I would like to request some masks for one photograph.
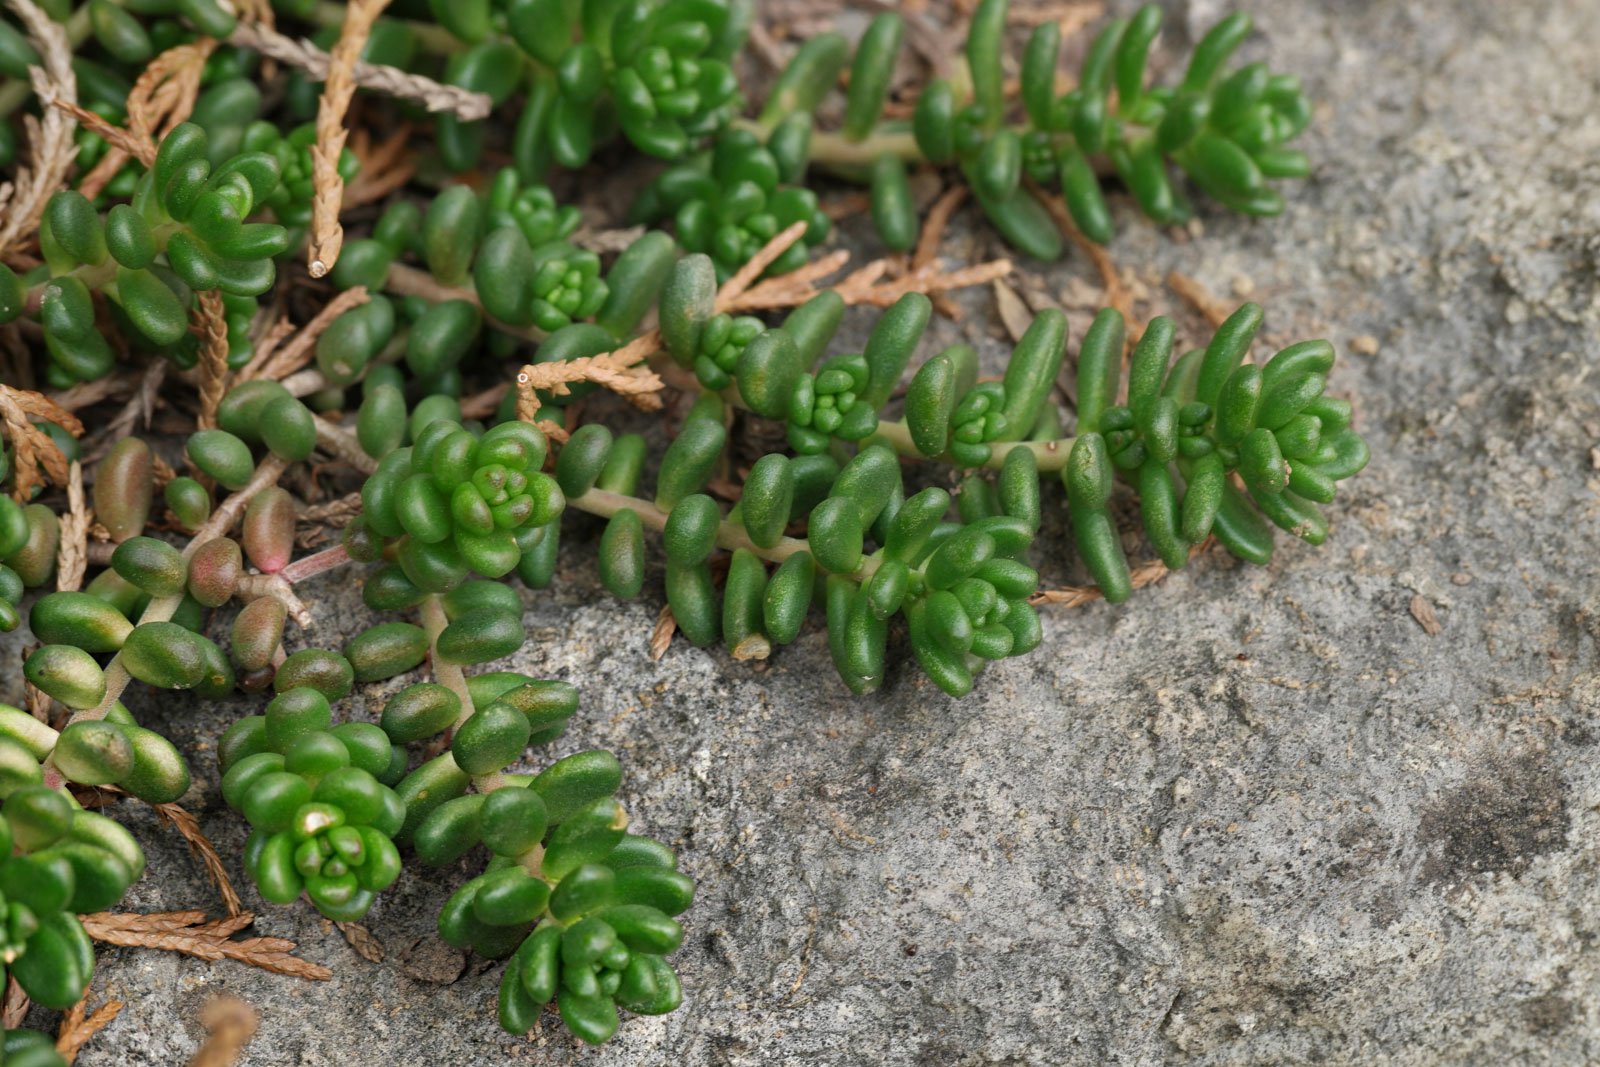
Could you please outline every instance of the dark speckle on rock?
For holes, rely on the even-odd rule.
[[[1448,888],[1476,875],[1503,872],[1516,876],[1526,870],[1536,857],[1565,848],[1570,821],[1566,801],[1566,785],[1541,754],[1529,754],[1508,759],[1492,758],[1471,769],[1467,781],[1451,789],[1425,809],[1417,829],[1417,843],[1429,853],[1422,870],[1423,882]]]

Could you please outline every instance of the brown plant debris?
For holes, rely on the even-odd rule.
[[[1167,275],[1166,282],[1169,288],[1205,318],[1212,328],[1219,327],[1228,317],[1232,311],[1200,283],[1194,279],[1177,271],[1172,271]]]
[[[314,192],[312,208],[311,240],[307,255],[308,268],[313,278],[323,278],[336,262],[342,246],[343,232],[339,219],[344,189],[343,179],[338,171],[338,162],[348,134],[343,122],[357,85],[352,73],[376,20],[390,0],[351,0],[347,7],[339,38],[330,56],[316,122],[316,141],[312,149]]]
[[[1029,179],[1031,187],[1044,205],[1062,232],[1090,259],[1099,275],[1104,293],[1102,304],[1117,310],[1128,324],[1136,323],[1131,296],[1107,250],[1089,238],[1078,228],[1060,195],[1045,192]],[[1129,332],[1126,344],[1131,344],[1133,335]]]
[[[464,120],[471,121],[486,118],[493,107],[489,95],[438,83],[431,79],[392,67],[356,61],[348,72],[356,86],[420,104],[430,112],[452,112]],[[313,81],[329,81],[333,56],[307,41],[289,38],[264,25],[241,20],[229,39],[230,43],[250,49],[306,72]]]
[[[241,901],[213,844],[200,828],[197,819],[177,802],[150,805],[162,823],[175,829],[186,841],[222,897],[229,916],[237,916],[243,913]]]
[[[28,1011],[31,1001],[14,977],[8,977],[5,989],[3,1004],[0,1008],[0,1025],[5,1029],[14,1029],[20,1027]]]
[[[14,452],[13,494],[18,501],[26,503],[35,487],[42,484],[38,469],[43,468],[45,479],[59,486],[67,486],[70,475],[68,460],[49,435],[33,425],[30,416],[54,422],[76,437],[83,435],[84,427],[78,418],[41,394],[0,384],[0,419]]]
[[[189,1067],[233,1067],[244,1047],[255,1036],[260,1018],[254,1008],[239,998],[223,995],[210,1000],[201,1011],[201,1024],[210,1032],[207,1040],[189,1061]]]
[[[56,107],[72,115],[78,123],[107,142],[115,149],[143,162],[154,162],[154,150],[148,141],[141,140],[133,134],[96,113],[88,110],[73,102],[57,98],[50,102]]]
[[[0,184],[0,259],[13,252],[32,237],[49,198],[62,186],[78,151],[73,135],[74,122],[69,113],[47,106],[40,117],[24,116],[23,123],[29,148],[29,164],[17,168],[13,181]],[[44,65],[28,69],[30,80],[38,100],[46,103],[58,100],[77,104],[77,89],[70,44],[63,27],[50,18],[33,0],[5,0],[28,33]]]
[[[79,185],[80,191],[91,197],[97,195],[131,158],[154,161],[157,139],[187,119],[194,107],[206,61],[217,45],[210,37],[170,48],[153,59],[136,81],[128,99],[128,133],[139,150],[126,151],[115,142]]]
[[[385,949],[381,942],[363,925],[353,922],[336,922],[335,926],[358,955],[369,962],[380,963],[385,959]]]
[[[131,433],[137,424],[148,430],[155,410],[158,396],[171,362],[165,359],[156,359],[149,362],[131,390],[131,394],[124,405],[112,419],[96,430],[95,436],[97,444],[85,457],[89,462],[97,459],[117,441]],[[62,402],[65,407],[65,397],[58,397]],[[171,480],[170,474],[161,484]]]
[[[520,420],[534,422],[541,404],[535,391],[544,390],[556,396],[570,395],[570,384],[581,382],[596,383],[623,396],[638,409],[646,411],[660,410],[662,404],[659,393],[663,386],[661,378],[648,368],[639,364],[639,358],[627,346],[610,353],[564,361],[525,365],[517,376],[518,390],[517,412]]]
[[[91,1014],[86,1015],[87,997],[74,1005],[63,1017],[58,1031],[56,1050],[68,1064],[74,1063],[78,1053],[89,1040],[115,1018],[125,1005],[121,1000],[110,999]]]
[[[1414,595],[1409,604],[1409,611],[1413,618],[1428,636],[1435,636],[1442,632],[1442,627],[1431,603],[1420,595]]]
[[[215,428],[216,414],[226,390],[228,372],[227,359],[229,349],[225,307],[220,291],[209,290],[200,292],[191,330],[200,336],[198,361],[201,408],[198,418],[199,429]]]
[[[1039,607],[1047,605],[1066,608],[1077,608],[1104,598],[1098,586],[1063,586],[1041,590],[1029,597],[1029,603]],[[1131,570],[1131,588],[1137,590],[1160,581],[1170,573],[1169,569],[1160,559],[1153,559],[1135,565]],[[1204,552],[1214,543],[1214,539],[1209,538],[1201,544],[1191,547],[1189,554],[1191,560]]]
[[[87,539],[92,513],[88,510],[84,490],[81,464],[75,460],[70,463],[67,487],[68,497],[68,512],[61,518],[57,573],[57,590],[76,591],[81,588],[87,565]]]
[[[666,654],[677,628],[676,620],[669,605],[663,604],[652,632],[649,644],[649,656],[652,661],[659,661]]]
[[[357,128],[352,138],[351,149],[360,161],[360,167],[353,182],[345,187],[342,206],[347,209],[382,200],[405,185],[416,173],[416,156],[410,151],[412,128],[408,122],[402,125],[380,143],[374,145],[369,130]]]
[[[295,943],[282,938],[260,937],[233,940],[232,935],[255,920],[253,913],[248,912],[214,923],[206,922],[204,912],[191,911],[175,913],[96,913],[80,917],[83,927],[92,939],[121,947],[138,947],[177,952],[210,961],[229,959],[275,973],[325,982],[333,973],[328,968],[294,956]]]

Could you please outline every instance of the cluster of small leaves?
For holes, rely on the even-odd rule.
[[[502,169],[482,194],[465,185],[449,185],[422,210],[409,200],[396,201],[379,220],[371,236],[348,243],[331,277],[341,289],[362,285],[375,294],[387,287],[393,266],[409,255],[421,261],[438,284],[467,289],[477,300],[455,297],[434,301],[415,296],[393,301],[381,295],[343,313],[318,340],[317,365],[331,384],[346,386],[360,379],[388,345],[402,343],[417,396],[459,392],[461,367],[480,349],[493,358],[505,358],[528,330],[557,335],[541,344],[541,361],[609,351],[631,334],[652,304],[678,252],[672,239],[659,231],[647,232],[622,252],[602,278],[600,257],[567,241],[580,221],[575,210],[558,204],[545,186],[523,184],[514,170]]]
[[[1201,349],[1172,362],[1172,326],[1157,318],[1135,349],[1121,405],[1122,317],[1104,311],[1078,352],[1077,436],[1065,439],[1051,393],[1067,351],[1065,318],[1041,313],[1015,348],[1000,381],[977,382],[977,352],[959,344],[930,357],[912,378],[902,423],[885,416],[932,314],[928,298],[911,293],[882,314],[861,352],[830,353],[845,301],[825,291],[775,324],[718,310],[717,287],[786,226],[804,221],[806,234],[766,270],[794,270],[830,230],[805,179],[817,110],[850,64],[842,137],[862,162],[829,168],[870,185],[873,218],[887,246],[909,251],[919,230],[905,164],[916,157],[959,167],[984,210],[1013,245],[1044,259],[1061,253],[1060,232],[1022,178],[1059,186],[1081,230],[1104,242],[1111,226],[1093,160],[1103,156],[1157,222],[1187,217],[1171,166],[1229,207],[1256,215],[1282,209],[1267,180],[1305,174],[1305,156],[1285,147],[1309,118],[1297,81],[1255,64],[1224,72],[1250,21],[1230,16],[1201,41],[1178,87],[1145,87],[1145,66],[1161,22],[1152,5],[1100,32],[1070,93],[1056,93],[1059,31],[1043,23],[1022,55],[1021,124],[1007,116],[1001,62],[1006,0],[981,0],[966,45],[969,79],[928,85],[908,127],[882,118],[905,26],[894,12],[873,20],[854,54],[836,33],[810,38],[778,78],[754,131],[732,125],[741,102],[732,66],[755,8],[748,0],[429,0],[436,21],[466,44],[444,63],[444,82],[520,105],[507,166],[481,187],[448,185],[428,203],[392,200],[369,237],[346,244],[332,281],[369,290],[322,333],[314,356],[327,388],[308,405],[275,380],[238,384],[184,450],[196,476],[169,480],[163,499],[179,529],[201,530],[213,513],[212,490],[258,485],[259,461],[306,462],[330,431],[312,411],[338,409],[359,384],[358,444],[376,463],[342,543],[350,559],[376,565],[361,586],[369,608],[423,616],[373,624],[342,648],[282,653],[293,598],[271,592],[294,554],[294,500],[274,484],[253,492],[237,542],[224,530],[183,551],[145,532],[154,503],[154,454],[137,437],[118,441],[95,471],[93,510],[117,547],[85,591],[49,593],[33,606],[27,680],[77,713],[59,733],[17,709],[0,707],[0,878],[5,963],[36,1001],[63,1008],[80,998],[93,958],[71,913],[110,906],[144,867],[132,838],[46,781],[118,787],[158,804],[183,794],[190,776],[173,745],[137,725],[117,698],[122,677],[206,697],[272,689],[265,712],[237,722],[219,744],[224,799],[252,824],[244,865],[266,900],[308,899],[330,919],[357,920],[400,874],[402,846],[443,867],[484,845],[488,865],[450,898],[438,921],[445,941],[508,962],[499,992],[501,1025],[523,1034],[553,1000],[570,1031],[594,1044],[613,1036],[620,1009],[659,1015],[682,1000],[669,963],[695,888],[664,844],[628,833],[615,757],[582,751],[529,776],[510,772],[529,747],[561,736],[579,703],[572,685],[508,671],[466,672],[523,648],[522,598],[502,577],[539,589],[551,583],[566,506],[604,516],[598,575],[615,596],[638,597],[647,578],[646,528],[662,536],[667,606],[685,638],[757,659],[794,640],[818,607],[838,674],[858,694],[884,684],[891,619],[902,616],[918,664],[947,693],[966,694],[986,662],[1028,652],[1042,641],[1028,556],[1043,513],[1041,474],[1060,470],[1077,547],[1110,601],[1128,595],[1130,574],[1110,508],[1118,471],[1136,490],[1147,537],[1172,568],[1209,535],[1258,563],[1271,555],[1271,523],[1319,544],[1334,486],[1367,461],[1347,404],[1322,394],[1333,351],[1324,341],[1293,345],[1259,368],[1245,361],[1261,312],[1247,304]],[[192,119],[165,138],[149,171],[130,161],[93,201],[68,190],[50,200],[39,239],[44,265],[20,276],[0,266],[0,321],[37,316],[56,388],[104,375],[113,361],[104,325],[187,367],[197,356],[188,320],[196,292],[221,292],[235,369],[252,357],[248,324],[310,216],[312,126],[265,122],[250,55],[224,46],[212,56]],[[545,435],[504,406],[488,427],[462,416],[463,368],[479,349],[496,361],[537,337],[542,364],[614,352],[655,310],[664,347],[704,390],[658,465],[653,501],[637,497],[648,454],[643,437],[577,426],[551,467]],[[671,164],[634,206],[636,220],[671,220],[677,237],[647,231],[603,273],[599,256],[572,243],[580,218],[541,184],[551,164],[578,168],[616,136]],[[117,71],[199,31],[224,38],[236,20],[213,1],[92,2],[91,30],[108,63],[79,57],[83,103],[120,121],[130,86]],[[62,535],[50,508],[0,499],[0,631],[16,628],[22,591],[50,581]],[[710,494],[741,411],[782,424],[791,450],[758,458],[729,510]],[[430,661],[436,678],[395,692],[377,723],[334,722],[334,706],[358,684],[393,679]],[[434,124],[438,161],[459,174],[485,160],[492,125],[444,114]],[[409,69],[419,42],[406,23],[379,19],[363,57]],[[907,489],[900,464],[910,454],[966,469],[959,491]],[[406,256],[454,295],[431,301],[390,280]],[[316,82],[294,73],[279,111],[302,121],[315,113]],[[200,633],[205,611],[242,599],[226,651]],[[27,41],[0,22],[0,73],[38,61]],[[83,135],[79,167],[93,166],[106,144]],[[293,0],[283,14],[321,18],[316,4]],[[15,153],[0,122],[0,162]]]
[[[1310,109],[1295,75],[1274,75],[1261,63],[1250,64],[1224,76],[1225,65],[1252,29],[1249,16],[1236,12],[1216,24],[1196,46],[1180,84],[1170,88],[1145,86],[1146,61],[1164,20],[1161,8],[1149,3],[1130,18],[1111,20],[1091,43],[1074,89],[1057,97],[1055,83],[1060,43],[1058,26],[1045,22],[1035,30],[1024,54],[1022,72],[1025,124],[1022,132],[997,128],[987,117],[1002,104],[996,44],[977,32],[968,38],[968,55],[979,87],[978,100],[949,121],[951,90],[937,83],[924,95],[914,125],[924,153],[960,159],[983,203],[1002,203],[1017,194],[1017,157],[1036,182],[1059,185],[1076,223],[1092,240],[1109,242],[1113,226],[1090,158],[1104,154],[1147,215],[1160,224],[1182,223],[1191,210],[1167,170],[1174,164],[1206,192],[1232,210],[1251,215],[1277,215],[1284,201],[1268,180],[1305,177],[1310,167],[1303,152],[1285,147],[1310,121]],[[973,22],[976,32],[986,12],[980,9]]]
[[[729,124],[742,102],[731,59],[742,50],[755,6],[748,0],[661,0],[624,4],[583,0],[516,0],[499,10],[487,0],[429,0],[435,19],[471,46],[452,59],[445,82],[492,95],[498,104],[517,87],[523,67],[531,60],[535,72],[513,136],[513,150],[519,171],[529,178],[541,177],[552,161],[564,167],[583,167],[597,148],[620,134],[640,152],[662,159],[678,159]],[[459,171],[476,165],[482,134],[457,134],[452,120],[441,142],[446,164]],[[499,27],[509,34],[510,42],[490,35]],[[459,138],[472,142],[458,147],[449,143]]]
[[[279,165],[275,157],[262,152],[241,152],[213,168],[207,157],[207,135],[197,124],[182,124],[163,140],[151,170],[139,179],[131,203],[114,205],[103,217],[82,194],[66,189],[50,198],[39,233],[44,264],[20,276],[0,264],[0,321],[9,322],[36,307],[49,355],[48,378],[58,388],[104,376],[113,366],[113,350],[98,319],[94,292],[106,297],[122,332],[190,367],[198,357],[198,340],[187,329],[193,293],[214,290],[249,302],[271,289],[277,276],[273,257],[289,250],[289,232],[275,223],[244,221],[279,188]],[[234,352],[235,362],[249,355]]]
[[[44,787],[37,751],[45,745],[47,728],[16,708],[0,705],[0,872],[0,974],[8,973],[34,1001],[51,1008],[66,1009],[83,997],[93,971],[93,947],[75,915],[102,910],[116,902],[144,870],[145,859],[137,843],[121,826],[98,813],[82,810],[66,790]],[[11,1063],[8,1034],[5,1062]]]
[[[419,602],[423,594],[449,592],[471,573],[497,579],[516,570],[525,553],[536,546],[565,503],[554,479],[542,471],[547,446],[543,434],[530,424],[509,420],[477,435],[442,413],[421,425],[415,416],[407,420],[403,399],[396,392],[389,399],[398,403],[394,417],[386,422],[378,411],[380,386],[362,405],[369,443],[382,431],[386,436],[371,450],[381,457],[377,471],[363,484],[361,526],[346,539],[359,559],[376,559],[386,542],[393,542],[392,586],[414,590]],[[408,428],[414,431],[410,446],[399,446]],[[523,640],[519,625],[513,647]]]
[[[803,236],[765,270],[767,275],[780,275],[805,264],[810,251],[831,233],[831,220],[821,211],[816,193],[792,182],[804,168],[804,157],[780,162],[774,149],[747,130],[729,129],[718,137],[713,148],[664,171],[641,195],[630,210],[633,220],[648,223],[671,217],[678,240],[688,251],[708,254],[716,266],[718,277],[725,280],[764,247],[778,232],[797,222],[807,223]]]
[[[501,983],[499,1017],[505,1030],[522,1034],[532,1027],[544,1005],[555,999],[568,1029],[587,1042],[599,1044],[616,1032],[618,1005],[640,1014],[663,1014],[679,1006],[682,990],[665,956],[680,945],[684,933],[672,917],[687,909],[693,899],[694,881],[677,871],[672,851],[654,839],[626,834],[627,816],[613,795],[621,785],[621,768],[609,752],[587,751],[560,759],[532,778],[512,776],[487,793],[447,789],[415,827],[413,841],[419,858],[434,866],[450,866],[481,844],[491,855],[485,872],[464,884],[447,902],[437,924],[444,941],[491,958],[512,957]],[[467,721],[466,728],[499,706],[528,706],[530,716],[544,721],[570,702],[561,682],[529,683],[485,675],[482,688],[506,689]]]
[[[1108,242],[1114,230],[1093,160],[1106,158],[1146,214],[1161,224],[1182,223],[1191,211],[1168,169],[1175,165],[1210,195],[1233,210],[1254,215],[1276,215],[1284,202],[1269,180],[1304,177],[1310,168],[1304,154],[1285,146],[1309,123],[1310,108],[1294,75],[1274,75],[1258,63],[1225,74],[1224,67],[1252,28],[1248,15],[1232,14],[1216,25],[1196,47],[1181,82],[1173,88],[1145,86],[1146,64],[1164,16],[1157,4],[1146,5],[1131,19],[1113,19],[1094,39],[1072,90],[1059,95],[1056,86],[1061,45],[1059,24],[1047,19],[1033,32],[1021,60],[1022,122],[1009,121],[1002,66],[1009,0],[983,0],[973,13],[965,48],[970,85],[937,78],[921,89],[911,125],[916,149],[927,162],[956,165],[991,221],[1010,244],[1044,261],[1059,258],[1063,247],[1058,229],[1022,177],[1060,187],[1076,223],[1093,241]],[[810,117],[851,61],[842,136],[867,151],[871,161],[841,170],[870,184],[873,221],[887,246],[906,251],[915,244],[918,226],[901,148],[888,146],[874,156],[867,150],[897,130],[880,118],[904,32],[901,15],[889,11],[871,22],[851,59],[846,41],[835,33],[808,40],[778,79],[760,119],[775,149],[808,145]],[[805,170],[803,153],[792,173]]]
[[[1030,367],[1040,316],[1023,339],[1002,381],[974,384],[975,366],[970,350],[960,345],[929,360],[911,381],[905,407],[907,435],[919,453],[970,467],[989,465],[1003,448],[1002,485],[1014,463],[1035,464],[1037,443],[1068,455],[1062,470],[1077,546],[1108,601],[1119,602],[1131,592],[1128,563],[1108,513],[1115,473],[1120,472],[1136,487],[1146,534],[1168,568],[1182,567],[1192,547],[1214,535],[1231,553],[1260,564],[1271,559],[1274,525],[1314,545],[1323,543],[1329,526],[1318,505],[1333,502],[1336,483],[1361,471],[1370,455],[1363,439],[1351,427],[1351,405],[1323,393],[1335,357],[1331,344],[1319,339],[1290,345],[1260,366],[1244,361],[1263,317],[1260,307],[1247,303],[1225,321],[1204,349],[1194,349],[1173,363],[1173,325],[1163,316],[1151,321],[1131,357],[1126,402],[1118,405],[1125,323],[1115,310],[1100,311],[1077,357],[1077,435],[1055,440],[1056,412],[1042,403],[1060,365],[1060,356]]]
[[[406,805],[393,786],[407,768],[405,755],[377,725],[355,721],[333,726],[331,704],[349,693],[358,675],[350,658],[326,650],[306,649],[289,656],[275,672],[276,694],[263,715],[245,717],[229,728],[218,748],[224,800],[243,814],[253,828],[245,850],[245,866],[265,900],[287,905],[304,893],[322,914],[339,921],[354,921],[367,913],[377,894],[390,886],[401,872],[401,857],[392,839],[406,822]]]

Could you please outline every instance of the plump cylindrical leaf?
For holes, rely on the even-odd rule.
[[[105,526],[113,541],[120,543],[141,533],[148,518],[153,498],[153,456],[148,445],[139,437],[126,437],[116,442],[101,461],[97,469],[92,494],[95,516]]]

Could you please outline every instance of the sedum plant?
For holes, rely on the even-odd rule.
[[[990,662],[1030,653],[1046,640],[1034,602],[1048,508],[1064,511],[1078,555],[1108,601],[1126,600],[1133,582],[1117,519],[1133,510],[1158,558],[1175,569],[1210,538],[1252,563],[1269,561],[1277,528],[1319,545],[1337,486],[1368,461],[1348,403],[1326,394],[1333,346],[1311,339],[1251,361],[1262,309],[1245,304],[1200,348],[1175,354],[1173,323],[1156,317],[1131,346],[1121,314],[1103,310],[1077,345],[1072,413],[1052,396],[1074,342],[1059,311],[1038,314],[990,379],[969,344],[924,351],[934,303],[916,290],[886,302],[858,352],[837,344],[850,282],[797,303],[726,300],[781,230],[801,232],[758,273],[774,279],[804,268],[831,233],[812,175],[866,183],[878,236],[896,252],[918,245],[909,168],[930,164],[960,176],[1002,236],[1027,255],[1054,260],[1064,245],[1044,192],[1058,188],[1077,228],[1098,243],[1113,236],[1101,176],[1115,176],[1159,225],[1189,218],[1185,184],[1246,215],[1281,212],[1275,181],[1305,176],[1309,161],[1289,146],[1311,114],[1297,79],[1230,61],[1251,30],[1247,15],[1228,15],[1198,43],[1174,85],[1146,81],[1162,15],[1153,4],[1103,26],[1064,93],[1056,24],[1039,25],[1016,60],[1021,91],[1007,98],[1006,0],[980,0],[957,69],[891,109],[889,88],[906,29],[897,11],[874,17],[856,47],[828,32],[804,41],[748,119],[736,67],[757,6],[745,0],[417,0],[374,22],[360,55],[397,76],[482,95],[489,119],[396,105],[386,112],[433,139],[382,205],[357,215],[328,281],[349,293],[292,375],[254,365],[264,317],[300,307],[285,278],[315,222],[320,87],[299,69],[263,91],[261,55],[222,39],[271,30],[209,0],[45,3],[72,43],[79,103],[108,122],[129,122],[144,65],[180,44],[206,51],[187,122],[171,122],[149,168],[130,160],[91,184],[112,143],[80,129],[72,185],[47,197],[36,245],[0,265],[0,325],[37,344],[45,386],[65,391],[158,358],[193,369],[220,304],[232,389],[204,367],[203,420],[177,450],[122,434],[89,469],[93,515],[110,543],[87,585],[48,591],[83,533],[41,485],[48,466],[14,437],[35,430],[69,461],[82,459],[76,439],[29,408],[0,464],[18,499],[0,496],[0,632],[32,627],[24,678],[69,713],[51,725],[0,705],[0,960],[36,1002],[65,1009],[83,996],[94,960],[76,914],[112,907],[145,867],[126,830],[80,804],[73,788],[111,787],[162,805],[190,788],[183,756],[121,703],[131,682],[217,701],[242,690],[259,701],[217,744],[223,800],[251,826],[242,863],[262,900],[356,921],[415,863],[471,871],[437,916],[442,939],[503,963],[496,1014],[506,1032],[527,1034],[549,1006],[577,1038],[598,1045],[618,1031],[621,1013],[664,1015],[684,999],[671,962],[696,888],[666,844],[637,831],[621,801],[622,766],[595,748],[552,760],[532,754],[581,722],[575,686],[498,667],[526,645],[523,591],[553,584],[563,536],[589,536],[601,585],[618,598],[639,598],[656,577],[678,634],[741,660],[769,658],[817,626],[843,685],[856,694],[891,685],[896,632],[924,674],[953,697],[971,692]],[[607,263],[558,194],[562,174],[600,161],[649,168],[627,222],[650,225]],[[646,362],[689,396],[658,456],[641,433],[617,433],[579,400]],[[361,568],[361,598],[378,619],[338,648],[290,648],[313,616],[296,583],[346,564]],[[301,554],[297,493],[325,472],[325,456],[357,471],[339,544]],[[272,7],[325,49],[339,42],[342,5],[276,0]],[[21,80],[44,61],[28,37],[0,21],[0,73]],[[15,1030],[3,1037],[5,1063],[53,1064],[49,1043]],[[354,688],[398,680],[374,722],[350,715]],[[505,377],[511,357],[548,373],[538,387],[472,395]],[[0,121],[0,166],[20,156],[14,123]],[[348,182],[362,164],[342,140],[334,170]],[[837,130],[820,128],[837,94],[843,111]],[[19,103],[0,85],[0,119]]]
[[[870,184],[873,221],[886,246],[904,252],[915,244],[919,226],[907,183],[906,158],[956,167],[1002,237],[1025,254],[1047,261],[1060,257],[1063,247],[1059,231],[1024,179],[1059,188],[1081,232],[1103,244],[1114,231],[1095,163],[1104,159],[1149,218],[1162,225],[1184,222],[1192,211],[1170,172],[1174,166],[1227,208],[1251,215],[1277,215],[1284,203],[1272,180],[1305,177],[1310,167],[1304,154],[1287,146],[1308,124],[1311,111],[1295,75],[1274,75],[1259,62],[1228,71],[1227,62],[1251,31],[1251,19],[1240,12],[1225,17],[1199,41],[1177,86],[1146,86],[1146,67],[1164,18],[1160,6],[1147,3],[1130,19],[1112,19],[1092,41],[1071,91],[1056,91],[1061,46],[1059,25],[1047,19],[1034,30],[1021,57],[1021,115],[1014,119],[1004,91],[1003,56],[1009,0],[982,0],[973,13],[964,49],[965,79],[934,79],[920,90],[910,123],[880,119],[904,33],[900,14],[886,11],[871,23],[853,54],[839,35],[821,35],[805,43],[779,78],[757,123],[788,181],[799,181],[813,148],[812,117],[848,63],[851,73],[839,143],[816,160],[842,176]]]

